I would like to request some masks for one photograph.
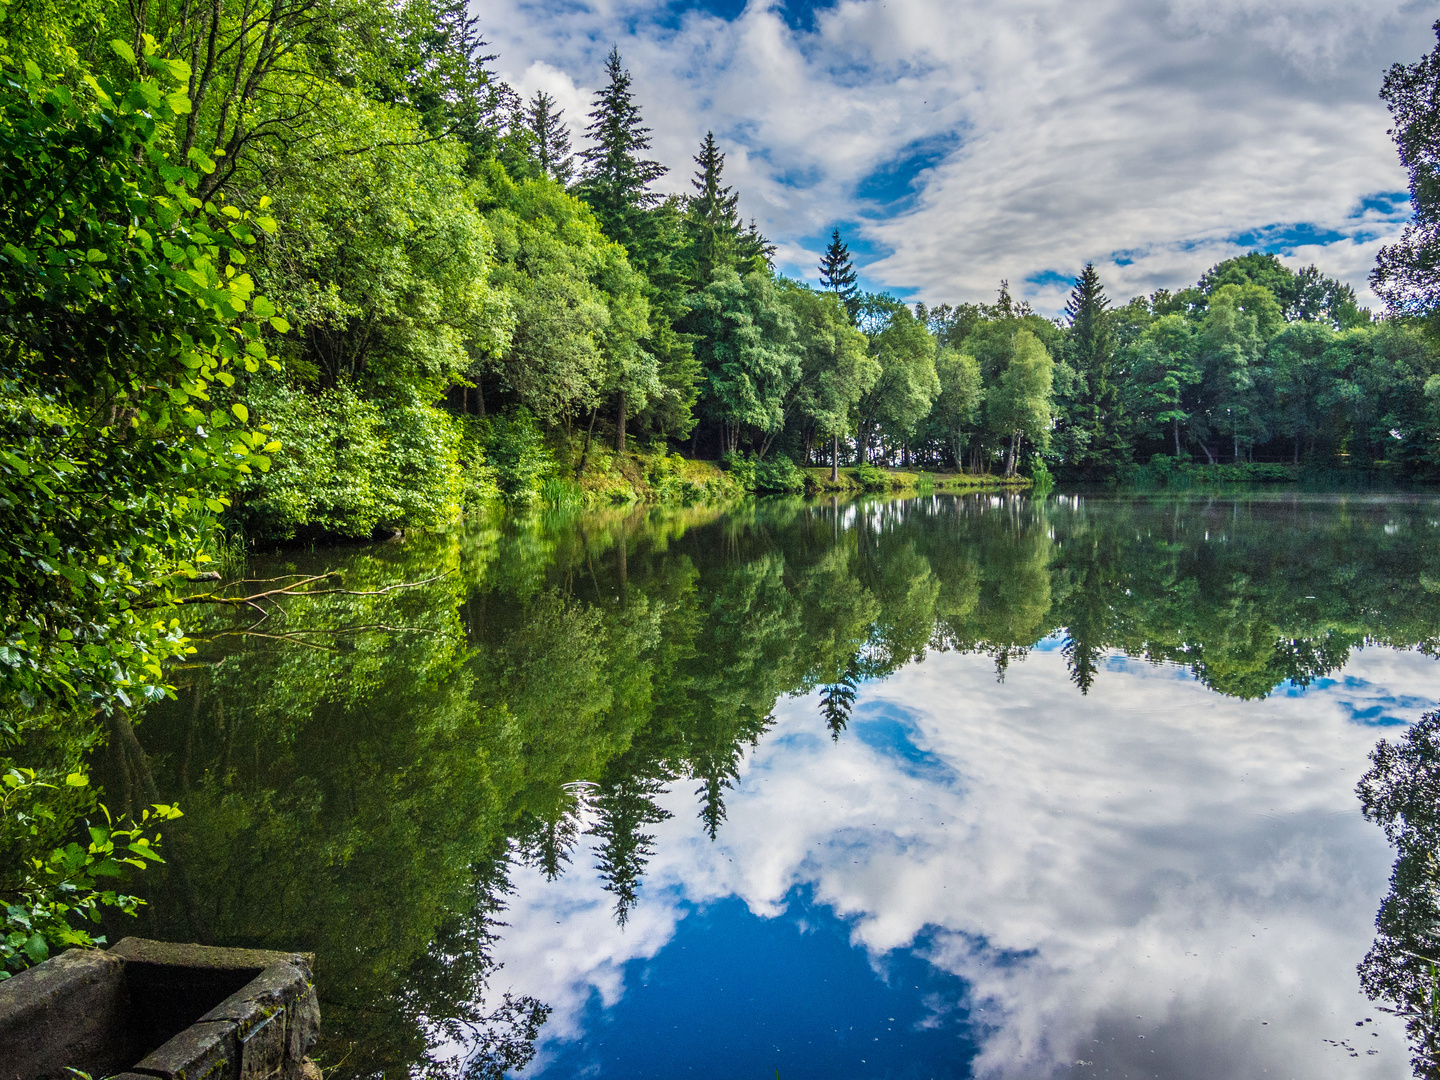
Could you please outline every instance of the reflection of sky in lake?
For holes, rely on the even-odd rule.
[[[1435,662],[1416,653],[1361,650],[1337,677],[1250,703],[1215,695],[1177,668],[1113,656],[1087,697],[1069,683],[1062,654],[1042,645],[998,683],[986,657],[937,654],[861,691],[849,731],[832,744],[811,699],[781,701],[776,726],[746,761],[717,842],[703,836],[688,782],[671,791],[639,903],[622,931],[584,853],[559,881],[518,869],[494,987],[534,994],[555,1007],[527,1076],[882,1077],[1408,1077],[1400,1026],[1359,994],[1354,967],[1367,949],[1392,858],[1379,829],[1360,818],[1353,788],[1384,725],[1410,723],[1435,699]]]

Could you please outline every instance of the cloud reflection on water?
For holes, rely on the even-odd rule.
[[[981,1077],[1144,1075],[1167,1077],[1408,1077],[1402,1031],[1359,993],[1354,968],[1369,944],[1392,857],[1380,831],[1360,818],[1353,789],[1377,736],[1374,717],[1413,722],[1433,694],[1434,662],[1418,654],[1369,649],[1355,653],[1339,679],[1253,703],[1217,696],[1177,667],[1113,657],[1088,697],[1074,690],[1060,652],[1037,649],[1000,683],[986,657],[934,654],[885,681],[862,686],[850,730],[832,744],[811,698],[781,701],[775,728],[746,761],[717,842],[705,839],[685,782],[661,801],[675,816],[656,827],[656,855],[624,931],[611,920],[611,898],[579,858],[574,872],[550,883],[533,870],[517,870],[497,985],[536,995],[556,1009],[527,1076],[541,1075],[565,1044],[583,1038],[594,1007],[613,1008],[626,993],[630,962],[656,957],[692,910],[736,896],[758,917],[780,917],[799,889],[843,919],[878,971],[892,950],[914,950],[970,987],[966,1004],[985,1011],[973,1073]],[[792,1063],[785,1080],[826,1064],[821,1050],[813,1061]],[[681,1039],[676,1059],[697,1050]]]

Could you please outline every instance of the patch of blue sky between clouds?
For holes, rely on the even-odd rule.
[[[854,194],[866,215],[888,217],[911,210],[920,191],[924,174],[953,153],[961,143],[960,132],[945,132],[914,141],[898,155],[872,171],[857,183]]]
[[[852,712],[849,729],[861,742],[885,756],[905,775],[935,783],[951,784],[959,780],[959,775],[945,760],[929,750],[921,748],[915,740],[922,733],[918,716],[910,709],[888,700],[873,700],[860,703]]]
[[[1419,715],[1434,704],[1431,699],[1412,694],[1396,693],[1370,680],[1352,675],[1345,675],[1338,679],[1326,677],[1317,678],[1306,687],[1287,680],[1275,692],[1289,698],[1329,696],[1351,723],[1369,727],[1407,726],[1418,720]]]
[[[1031,274],[1024,279],[1025,283],[1039,287],[1050,287],[1054,286],[1067,287],[1072,286],[1077,275],[1050,269]]]
[[[814,33],[817,25],[817,13],[835,7],[834,0],[815,2],[811,0],[781,0],[769,3],[759,0],[757,6],[771,10],[780,17],[791,31],[798,34]],[[668,18],[677,22],[690,12],[696,11],[733,23],[750,5],[750,0],[673,0],[663,6]],[[669,21],[663,15],[659,21]]]

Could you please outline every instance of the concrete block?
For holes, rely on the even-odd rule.
[[[232,1022],[193,1023],[133,1067],[133,1071],[163,1080],[238,1080],[239,1049],[235,1026]]]
[[[128,1026],[128,998],[122,961],[97,950],[72,949],[0,983],[0,1080],[13,1080],[64,1076],[68,1065],[100,1076],[132,1065],[137,1049]]]
[[[293,1062],[305,1061],[309,1050],[318,1039],[321,1028],[321,1018],[317,992],[312,982],[305,991],[289,1008],[288,1033],[290,1044],[288,1050],[289,1059]]]
[[[126,937],[107,950],[107,954],[128,961],[174,967],[220,968],[233,969],[249,968],[257,971],[277,962],[303,963],[308,971],[314,960],[313,953],[206,946],[197,944],[166,942],[130,937]]]
[[[286,1072],[288,1043],[286,1012],[282,1009],[273,1012],[249,1028],[239,1039],[240,1045],[239,1074],[240,1080],[267,1080],[284,1076]]]

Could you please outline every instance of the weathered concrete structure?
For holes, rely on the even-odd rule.
[[[315,1069],[304,1056],[319,1034],[320,1015],[308,954],[205,947],[126,938],[109,950],[72,950],[0,983],[0,1080],[72,1080],[68,1068],[122,1080],[297,1080]]]

